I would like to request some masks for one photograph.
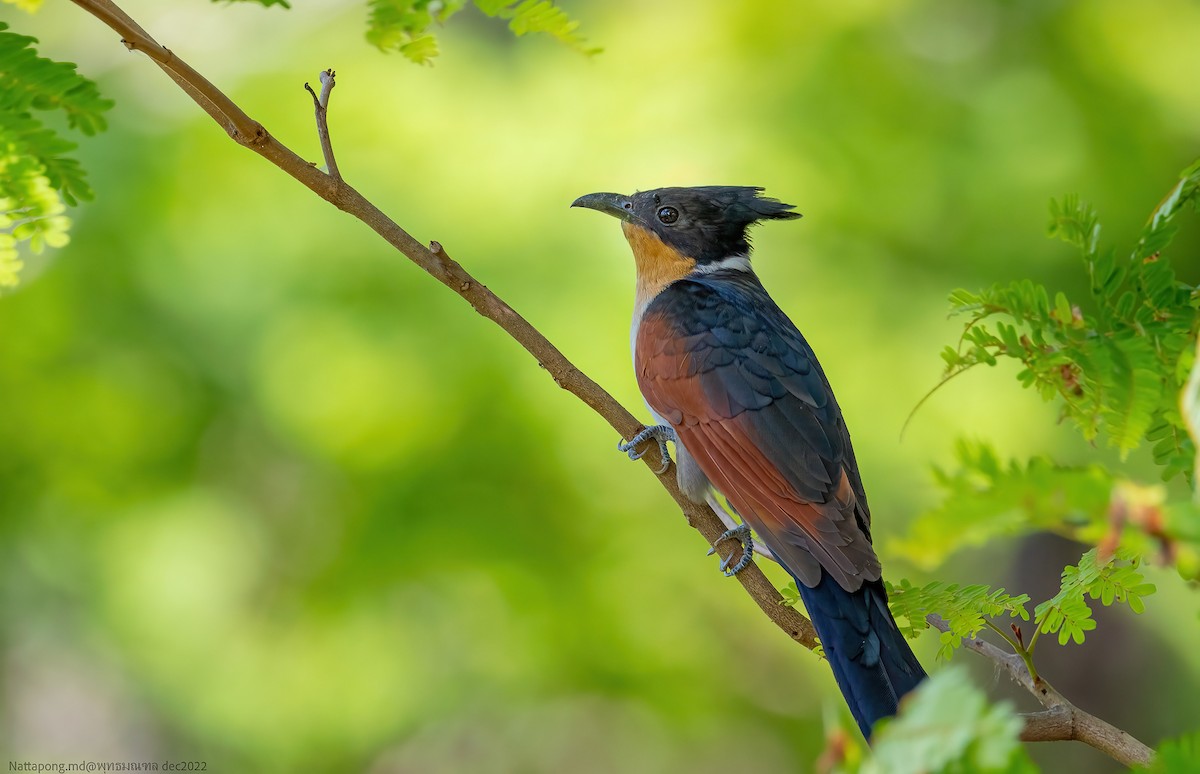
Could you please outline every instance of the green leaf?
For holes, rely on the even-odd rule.
[[[796,583],[793,581],[785,585],[780,591],[783,598],[781,604],[793,607],[802,603]]]
[[[1064,293],[1058,292],[1055,297],[1055,313],[1060,324],[1065,326],[1072,324],[1073,317],[1071,305]]]
[[[1051,219],[1048,228],[1048,235],[1068,242],[1075,245],[1088,255],[1095,253],[1098,245],[1100,226],[1096,211],[1087,204],[1080,201],[1078,195],[1067,195],[1060,201],[1051,200],[1050,205]]]
[[[981,302],[980,296],[964,289],[957,289],[950,294],[949,300],[954,313],[971,310],[978,307]]]
[[[1163,378],[1158,371],[1158,358],[1151,342],[1142,337],[1108,341],[1107,345],[1111,352],[1111,368],[1105,381],[1108,387],[1102,398],[1106,429],[1113,444],[1121,450],[1123,459],[1130,449],[1137,448],[1150,426],[1155,412],[1160,406],[1164,384]]]
[[[1078,644],[1084,641],[1086,632],[1094,629],[1096,625],[1087,598],[1098,599],[1106,606],[1118,602],[1127,603],[1136,614],[1144,611],[1143,598],[1157,591],[1153,584],[1146,583],[1137,569],[1139,562],[1138,556],[1130,550],[1121,548],[1105,563],[1098,562],[1098,549],[1093,549],[1084,554],[1079,564],[1064,568],[1060,592],[1035,608],[1034,619],[1040,633],[1057,634],[1060,645],[1072,641]]]
[[[1165,741],[1159,746],[1155,759],[1145,770],[1151,774],[1195,774],[1200,771],[1200,731],[1174,739]]]
[[[35,111],[61,111],[68,127],[90,135],[107,127],[103,115],[113,104],[100,96],[94,83],[76,73],[74,65],[41,58],[32,47],[37,40],[9,32],[6,24],[0,23],[0,152],[0,287],[15,286],[22,263],[18,252],[23,243],[34,253],[67,243],[70,221],[64,216],[65,206],[93,196],[78,161],[67,156],[76,146],[42,123]]]
[[[398,51],[414,62],[428,64],[438,55],[437,39],[429,30],[434,23],[442,24],[465,7],[467,0],[370,0],[370,14],[366,36],[369,42],[385,51]],[[586,46],[584,40],[577,33],[579,23],[573,20],[550,0],[474,0],[474,5],[486,15],[507,20],[509,28],[518,37],[532,32],[548,34],[578,51],[589,54],[597,51]]]
[[[411,61],[418,64],[427,64],[438,55],[439,51],[436,38],[432,35],[424,34],[412,38],[397,45],[396,50]]]
[[[899,714],[893,719],[880,722],[873,735],[871,754],[859,769],[861,774],[915,774],[946,771],[971,772],[1035,772],[1018,739],[1023,723],[1009,703],[989,704],[983,692],[972,683],[965,669],[951,666],[933,675],[904,700]]]
[[[425,31],[436,21],[443,21],[463,6],[458,2],[452,10],[446,9],[441,3],[434,0],[372,0],[369,4],[370,14],[366,36],[370,43],[385,51],[398,51],[415,63],[428,63],[438,52],[436,39]]]
[[[1170,223],[1183,207],[1190,202],[1194,202],[1200,191],[1200,160],[1181,172],[1179,181],[1167,194],[1151,214],[1148,222],[1143,231],[1133,255],[1134,259],[1143,259],[1160,251],[1170,239],[1169,235],[1164,241],[1160,235],[1165,231],[1172,237],[1175,231],[1170,229]]]
[[[598,53],[601,49],[588,47],[585,40],[576,33],[579,23],[573,20],[550,0],[524,0],[513,8],[500,11],[497,15],[509,19],[510,30],[518,37],[530,33],[546,33],[580,52],[589,55]]]
[[[7,31],[7,25],[0,22],[0,73],[4,74],[3,86],[0,90],[0,113],[12,115],[28,115],[31,110],[62,110],[70,128],[76,129],[87,135],[92,135],[107,128],[103,113],[112,107],[112,102],[101,97],[95,83],[77,74],[74,64],[49,60],[38,56],[32,46],[36,43],[36,39]]]
[[[964,638],[973,637],[987,625],[985,618],[1010,617],[1029,621],[1029,614],[1025,606],[1030,597],[1023,594],[1014,596],[1007,594],[1003,588],[994,590],[982,585],[963,586],[934,582],[920,588],[914,587],[905,579],[897,586],[887,585],[890,606],[897,623],[908,637],[914,637],[927,627],[926,618],[929,614],[937,614],[947,623],[949,630],[941,633],[941,647],[938,654],[939,658],[949,659],[960,646]]]

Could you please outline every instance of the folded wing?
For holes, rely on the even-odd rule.
[[[639,327],[635,345],[635,363],[639,385],[650,406],[676,428],[680,441],[712,482],[800,582],[812,588],[820,582],[822,567],[847,592],[880,578],[880,565],[871,545],[869,512],[845,423],[820,366],[806,341],[750,274],[711,281],[702,278],[673,283],[650,303]]]

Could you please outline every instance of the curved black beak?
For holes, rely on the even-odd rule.
[[[602,212],[618,218],[623,221],[634,221],[633,205],[629,196],[613,193],[601,192],[584,195],[576,199],[571,206],[588,208]]]

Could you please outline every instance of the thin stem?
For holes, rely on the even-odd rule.
[[[990,620],[984,619],[985,625],[1000,636],[1009,643],[1013,650],[1022,660],[1032,679],[1036,682],[1039,678],[1038,674],[1032,660],[1032,655],[1030,651],[1023,646],[1020,642],[997,626]]]
[[[1011,636],[1005,632],[988,619],[984,619],[985,626],[997,634],[1010,644],[1010,645],[1015,651],[1020,649],[1019,643]]]
[[[327,172],[334,179],[341,181],[342,177],[335,161],[327,120],[328,107],[331,91],[336,84],[335,73],[332,69],[321,71],[319,77],[322,88],[319,96],[306,81],[304,88],[312,95],[318,133]]]
[[[1036,626],[1035,631],[1030,640],[1030,642],[1026,650],[1032,658],[1032,656],[1035,647],[1042,633],[1042,626],[1035,621]]]
[[[931,397],[952,380],[957,377],[973,368],[973,364],[968,366],[961,367],[957,370],[944,377],[922,397],[910,411],[905,420],[900,431],[899,437],[902,441],[908,427],[915,415]]]

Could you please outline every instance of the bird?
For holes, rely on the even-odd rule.
[[[636,460],[656,441],[669,466],[667,441],[675,444],[677,480],[683,493],[692,501],[715,503],[711,493],[718,492],[743,522],[722,536],[742,539],[743,557],[732,567],[733,554],[721,562],[727,576],[740,571],[752,561],[750,529],[794,579],[839,687],[860,730],[869,741],[874,724],[897,713],[899,701],[927,676],[889,611],[879,560],[872,546],[869,504],[847,426],[827,377],[805,337],[769,295],[751,265],[749,228],[764,221],[800,218],[793,206],[763,195],[763,188],[746,186],[662,187],[626,195],[605,192],[582,195],[571,204],[617,217],[634,256],[636,284],[631,340],[636,380],[655,423],[617,447]]]

